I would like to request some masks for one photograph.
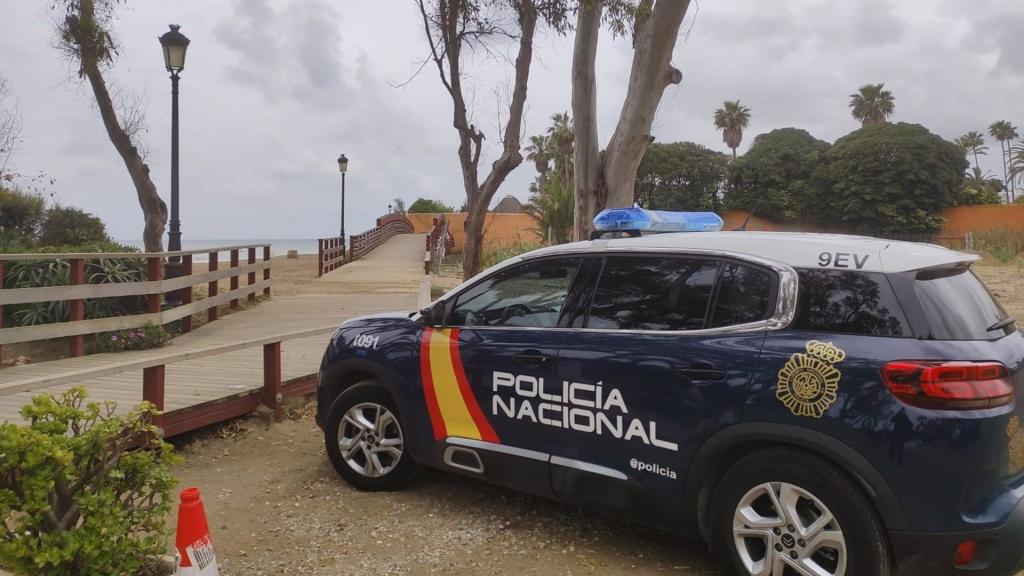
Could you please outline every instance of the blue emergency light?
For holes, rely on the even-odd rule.
[[[724,224],[723,219],[713,212],[678,212],[649,210],[638,207],[605,209],[596,216],[593,222],[596,232],[642,232],[653,233],[676,232],[705,232],[721,230]]]

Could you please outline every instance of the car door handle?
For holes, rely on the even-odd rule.
[[[726,379],[726,371],[716,369],[713,364],[706,362],[695,362],[686,368],[677,370],[677,374],[683,378],[690,381],[721,381]]]
[[[519,363],[527,365],[537,366],[545,364],[550,360],[550,357],[536,350],[528,350],[514,355],[514,357]]]

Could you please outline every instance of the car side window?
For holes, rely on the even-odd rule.
[[[731,326],[764,320],[771,316],[769,308],[774,286],[774,275],[763,269],[737,263],[724,263],[719,281],[719,286],[709,327],[720,327]]]
[[[799,269],[799,292],[796,316],[791,325],[791,329],[800,330],[880,336],[908,336],[910,331],[901,307],[884,273],[807,269]]]
[[[557,325],[571,285],[581,263],[580,258],[560,258],[530,262],[502,270],[465,291],[457,297],[449,322],[456,326],[492,326],[553,328]]]
[[[694,258],[646,257],[607,257],[595,291],[587,323],[587,328],[633,330],[693,330],[703,328],[719,266],[718,262]]]

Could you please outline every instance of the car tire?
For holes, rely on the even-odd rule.
[[[409,432],[404,426],[389,392],[377,380],[366,380],[347,388],[330,406],[324,431],[326,451],[336,471],[347,483],[360,490],[369,491],[385,491],[401,489],[413,480],[419,469],[409,454]]]
[[[783,448],[760,450],[742,458],[729,468],[718,485],[712,503],[711,537],[715,548],[721,556],[726,574],[747,576],[757,574],[776,576],[798,572],[786,565],[801,564],[806,568],[812,564],[821,572],[807,571],[838,576],[891,576],[894,572],[887,539],[882,524],[869,501],[851,479],[829,462],[808,452]]]

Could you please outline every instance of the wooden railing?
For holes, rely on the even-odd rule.
[[[343,238],[338,237],[318,239],[318,277],[322,276],[327,273],[343,265],[346,260],[346,250]]]
[[[0,283],[0,345],[60,338],[71,338],[71,356],[80,356],[85,354],[84,339],[85,335],[137,328],[150,324],[162,326],[179,320],[182,333],[192,331],[192,315],[206,312],[208,321],[218,320],[218,306],[228,303],[234,309],[242,297],[254,300],[259,292],[270,296],[270,245],[261,244],[209,248],[174,252],[142,253],[72,253],[0,254],[0,278],[4,277],[4,264],[15,261],[67,261],[70,265],[70,285],[3,289]],[[87,284],[84,273],[87,260],[145,259],[147,263],[147,279],[142,281],[98,284]],[[3,306],[59,301],[68,303],[69,321],[4,328],[3,323]],[[85,299],[143,296],[147,298],[147,313],[91,319],[85,319]],[[180,276],[164,279],[165,259],[180,258]],[[194,254],[208,254],[208,271],[193,275],[193,258]],[[192,287],[207,286],[208,298],[192,302]],[[180,305],[163,309],[164,296],[175,292],[179,295]],[[220,294],[218,281],[230,278],[230,290]],[[229,252],[229,267],[220,268],[219,254]],[[238,279],[244,275],[248,283],[240,288]],[[240,254],[245,251],[246,263],[240,263]]]
[[[392,214],[377,219],[377,227],[357,235],[350,236],[350,260],[356,260],[368,253],[392,237],[398,234],[413,233],[412,223],[403,215],[397,214]]]

